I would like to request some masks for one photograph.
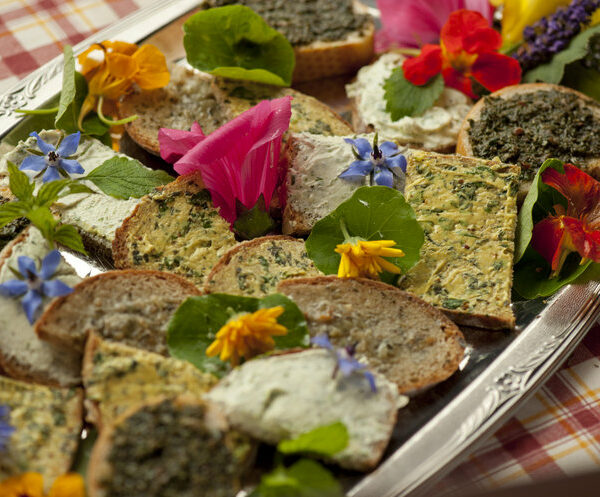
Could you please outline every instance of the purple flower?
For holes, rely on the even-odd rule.
[[[25,158],[19,168],[21,170],[30,170],[40,172],[45,171],[42,179],[44,183],[61,179],[61,172],[66,175],[73,174],[83,174],[86,170],[75,160],[67,158],[76,152],[79,145],[80,137],[80,131],[65,137],[61,142],[57,148],[43,141],[35,131],[29,135],[36,138],[38,147],[43,155],[32,155]]]
[[[354,154],[357,160],[350,164],[351,165],[338,176],[341,178],[355,179],[369,175],[371,176],[371,184],[375,183],[382,186],[393,187],[394,181],[394,174],[402,178],[406,172],[407,162],[405,157],[398,152],[398,147],[395,143],[387,141],[378,146],[376,134],[374,141],[373,146],[364,138],[359,138],[355,140],[346,138],[345,141],[352,145]]]
[[[366,370],[367,366],[361,363],[354,358],[355,350],[355,346],[344,347],[336,349],[331,344],[327,335],[321,334],[311,339],[311,343],[327,350],[333,355],[336,360],[336,366],[333,372],[333,378],[340,372],[345,378],[355,373],[362,373],[367,380],[372,391],[377,392],[374,375]]]
[[[18,257],[18,272],[20,275],[19,279],[10,280],[0,284],[0,295],[7,297],[14,297],[24,295],[22,302],[22,306],[28,319],[32,325],[35,320],[35,315],[42,303],[43,296],[52,297],[59,297],[70,293],[74,290],[64,283],[58,280],[50,280],[54,274],[61,260],[60,254],[57,250],[53,250],[46,255],[42,262],[39,274],[36,268],[36,264],[30,257],[24,256]],[[12,271],[17,275],[17,271]]]
[[[9,424],[9,420],[10,408],[5,405],[0,405],[0,451],[5,450],[8,441],[15,429]]]

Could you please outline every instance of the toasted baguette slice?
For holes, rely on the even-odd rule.
[[[21,380],[56,386],[73,386],[80,383],[81,353],[40,340],[28,320],[22,308],[20,297],[0,297],[0,366],[9,376]],[[40,261],[50,250],[47,243],[36,228],[31,227],[27,229],[0,252],[0,284],[16,277],[9,268],[18,268],[18,257],[27,256]],[[81,281],[73,269],[62,260],[54,276],[71,287]],[[44,298],[43,308],[50,303],[50,299]]]
[[[331,275],[313,278],[299,278],[279,283],[278,290],[296,303],[305,315],[311,335],[327,334],[336,347],[356,346],[356,354],[365,360],[372,369],[396,384],[400,393],[407,393],[424,388],[444,380],[455,372],[464,354],[464,338],[457,326],[437,310],[415,296],[383,283],[364,279],[342,279]]]
[[[9,424],[15,428],[0,459],[0,480],[27,472],[40,472],[43,476],[45,486],[49,488],[55,478],[69,471],[76,453],[82,426],[82,390],[73,388],[55,388],[25,383],[0,376],[0,405],[7,405],[10,409]]]
[[[514,106],[523,106],[523,99],[536,92],[561,92],[574,100],[564,104],[557,119],[551,120],[546,110],[548,105],[534,99],[534,104],[539,103],[539,110],[531,113],[533,119],[541,118],[551,143],[554,139],[561,143],[561,136],[565,131],[565,127],[578,130],[587,123],[575,122],[567,107],[575,104],[589,112],[597,127],[600,123],[600,104],[591,98],[571,88],[544,83],[522,84],[504,88],[482,99],[474,106],[465,119],[459,134],[456,152],[463,155],[494,159],[490,156],[483,156],[476,151],[477,147],[471,140],[470,132],[472,124],[480,121],[485,107],[496,99],[510,100]],[[547,158],[557,158],[573,164],[600,180],[600,144],[595,136],[587,149],[584,143],[580,148],[584,156],[578,158],[566,151],[562,157],[555,156],[541,146],[537,150],[537,159],[534,164],[523,164],[513,158],[520,152],[514,145],[508,146],[508,138],[514,141],[516,132],[526,146],[531,146],[531,140],[527,137],[530,126],[540,124],[529,119],[525,122],[509,122],[491,120],[489,125],[498,134],[497,143],[506,148],[499,155],[500,160],[523,166],[519,199],[523,200],[529,189],[535,173]],[[589,152],[596,149],[596,153]]]
[[[159,396],[171,398],[185,393],[198,398],[218,381],[215,377],[201,371],[189,362],[163,356],[118,343],[113,343],[103,340],[96,334],[90,333],[86,344],[82,369],[82,376],[86,394],[87,420],[101,429],[105,426],[112,424],[117,417],[134,406],[144,404],[148,399]]]
[[[380,374],[375,373],[376,392],[372,391],[366,378],[360,372],[346,377],[332,374],[336,367],[336,361],[327,350],[318,349],[259,358],[245,363],[228,374],[205,397],[216,404],[225,412],[230,425],[253,437],[274,445],[284,439],[293,438],[318,427],[341,421],[348,428],[349,442],[346,448],[332,457],[332,461],[347,469],[367,471],[378,463],[389,441],[396,418],[398,408],[406,404],[407,398],[398,396],[396,386]]]
[[[195,398],[180,397],[176,399],[150,401],[126,413],[111,426],[101,432],[91,454],[88,475],[90,497],[165,497],[169,496],[188,497],[232,497],[241,489],[240,480],[253,453],[251,443],[234,432],[228,432],[228,426],[222,415],[213,407]]]
[[[166,337],[167,327],[171,316],[187,297],[200,294],[199,290],[188,280],[170,273],[149,270],[143,271],[124,270],[107,272],[84,280],[75,287],[72,294],[55,299],[36,323],[35,330],[40,338],[82,352],[87,333],[94,332],[106,339],[122,343],[167,356]]]
[[[237,243],[228,223],[220,216],[217,209],[213,207],[208,191],[204,190],[200,174],[181,176],[175,181],[142,198],[132,215],[126,219],[121,227],[117,229],[113,246],[113,255],[116,267],[120,269],[150,269],[171,272],[187,278],[198,286],[202,287],[207,274],[225,252]]]
[[[205,288],[206,293],[224,293],[257,297],[261,297],[273,293],[279,282],[289,278],[309,276],[316,276],[321,274],[307,255],[304,240],[283,236],[266,236],[241,243],[227,252],[219,261],[208,276]]]

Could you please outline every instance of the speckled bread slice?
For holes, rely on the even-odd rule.
[[[185,393],[198,398],[218,381],[213,375],[201,371],[189,362],[163,356],[118,343],[105,341],[94,333],[90,333],[86,343],[82,369],[83,384],[85,388],[85,399],[87,414],[87,420],[101,429],[105,426],[113,423],[117,417],[133,407],[145,403],[148,399],[160,396],[168,399]]]
[[[40,340],[26,317],[21,305],[21,298],[0,297],[0,366],[8,376],[21,380],[55,386],[72,386],[80,384],[81,353]],[[9,268],[18,268],[18,257],[25,255],[40,260],[51,250],[37,229],[32,227],[27,229],[0,252],[0,284],[16,277]],[[81,280],[72,268],[62,261],[58,267],[54,277],[72,287]],[[47,306],[51,300],[44,298],[43,307]]]
[[[194,284],[183,278],[170,273],[148,270],[141,271],[125,270],[108,272],[86,279],[74,287],[73,293],[54,300],[36,323],[35,330],[40,338],[82,352],[87,333],[94,332],[106,339],[122,343],[167,356],[166,337],[168,323],[172,315],[186,298],[201,293]]]
[[[329,352],[323,348],[263,357],[248,361],[232,371],[217,384],[205,397],[222,409],[231,425],[254,438],[274,445],[284,439],[293,438],[318,427],[341,421],[346,426],[349,436],[348,447],[332,457],[331,461],[345,468],[361,471],[372,469],[379,461],[389,441],[399,408],[406,404],[407,399],[398,395],[396,386],[379,373],[374,373],[377,390],[373,392],[363,374],[353,374],[347,377],[332,374],[336,367],[336,361]]]
[[[237,243],[228,223],[220,216],[217,209],[213,207],[209,192],[203,189],[203,184],[199,172],[189,175],[181,176],[175,181],[142,198],[132,215],[124,221],[122,226],[117,229],[113,246],[113,255],[116,267],[120,269],[150,269],[171,272],[187,278],[200,288],[204,283],[205,277],[223,254]]]
[[[25,383],[0,376],[0,405],[7,405],[10,409],[9,424],[15,428],[0,459],[0,480],[27,472],[38,472],[43,475],[45,487],[50,487],[55,478],[69,471],[76,453],[82,426],[82,390],[74,388],[55,388]]]
[[[224,293],[257,297],[261,297],[274,292],[277,285],[280,281],[290,278],[321,275],[320,271],[316,268],[306,252],[304,240],[283,236],[266,236],[241,243],[228,251],[219,261],[208,276],[205,288],[206,293]]]
[[[212,406],[197,399],[182,396],[176,399],[156,400],[135,408],[124,414],[113,425],[102,431],[92,451],[88,472],[89,497],[209,497],[232,497],[241,489],[241,478],[253,457],[252,446],[248,440],[234,432],[230,432],[223,416]]]
[[[395,287],[380,282],[364,279],[342,279],[331,275],[313,278],[301,278],[284,281],[278,285],[278,291],[293,300],[305,314],[311,335],[327,334],[334,345],[340,347],[355,345],[357,356],[363,358],[371,368],[396,384],[400,393],[406,393],[421,389],[444,380],[455,372],[464,354],[464,338],[458,327],[440,312],[420,299]]]
[[[504,99],[539,91],[550,91],[552,90],[575,95],[580,99],[581,105],[592,111],[598,121],[600,121],[600,104],[593,99],[573,89],[557,85],[542,83],[533,83],[529,84],[521,84],[504,88],[480,100],[472,109],[466,117],[462,125],[458,138],[456,153],[467,156],[475,156],[469,134],[471,123],[478,121],[486,103],[487,99],[496,97]],[[600,157],[591,157],[584,162],[578,162],[576,165],[597,179],[600,179]],[[531,179],[526,180],[522,180],[519,193],[519,201],[523,200],[530,188],[531,184]],[[550,158],[543,155],[543,150],[540,150],[540,159],[539,164],[533,166],[531,170],[531,175],[543,163],[545,159]],[[525,130],[522,136],[526,137],[527,123],[523,123],[522,128]]]
[[[212,84],[213,77],[208,74],[196,71],[183,65],[176,65],[171,68],[171,80],[165,88],[149,91],[138,90],[123,98],[118,105],[118,114],[121,119],[135,114],[139,118],[125,125],[126,131],[135,142],[146,150],[156,155],[160,155],[158,132],[160,128],[167,128],[189,130],[194,121],[198,122],[205,134],[210,133],[235,116],[217,102],[213,93]]]
[[[400,287],[442,310],[454,321],[463,325],[497,329],[515,327],[515,318],[511,308],[512,273],[517,212],[516,200],[519,184],[518,180],[520,169],[516,166],[489,161],[452,155],[442,155],[429,152],[413,151],[408,158],[405,195],[425,233],[425,242],[421,249],[420,260],[399,282]]]

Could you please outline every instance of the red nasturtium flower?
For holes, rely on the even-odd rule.
[[[567,256],[572,252],[578,252],[584,260],[591,260],[595,262],[600,262],[600,183],[587,174],[570,164],[564,164],[565,175],[552,168],[546,169],[542,174],[542,181],[556,190],[566,198],[567,202],[566,210],[561,204],[554,207],[556,215],[551,215],[535,225],[533,231],[531,246],[550,263],[553,273],[559,272]]]
[[[488,25],[488,21],[478,12],[463,9],[453,12],[449,17],[441,32],[441,45],[425,44],[419,56],[405,60],[403,66],[405,78],[415,85],[422,86],[432,78],[441,73],[447,86],[458,90],[472,98],[477,98],[472,87],[472,78],[488,90],[493,92],[510,85],[518,84],[521,79],[521,67],[514,58],[498,53],[502,43],[502,36]]]

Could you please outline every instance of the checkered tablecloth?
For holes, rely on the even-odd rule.
[[[600,468],[600,327],[596,325],[559,373],[550,379],[528,403],[476,452],[438,485],[439,494],[461,495],[468,487],[491,488],[564,475],[572,475]],[[154,0],[0,0],[0,94],[22,77],[62,52],[63,44],[75,44],[99,29],[116,21],[137,9],[152,4]]]

